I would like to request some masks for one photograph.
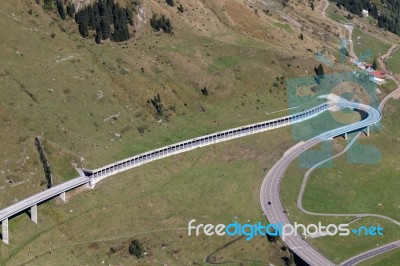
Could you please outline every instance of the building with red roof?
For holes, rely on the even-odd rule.
[[[374,77],[381,79],[385,79],[386,73],[382,71],[376,71],[372,73]]]

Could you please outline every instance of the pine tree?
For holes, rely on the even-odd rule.
[[[81,22],[83,23],[79,24],[79,31],[82,37],[86,38],[90,36],[89,35],[88,24],[84,22]]]
[[[155,109],[156,111],[157,116],[159,116],[159,117],[163,115],[163,106],[161,102],[161,99],[159,94],[158,92],[157,96],[154,96],[154,98],[150,100],[150,101]]]
[[[129,246],[129,252],[130,254],[135,256],[138,259],[142,257],[144,253],[144,250],[141,244],[137,239],[133,240]]]
[[[98,7],[100,16],[102,17],[106,15],[106,8],[107,10],[106,4],[104,0],[98,0]]]
[[[103,16],[100,23],[101,31],[102,32],[103,40],[110,38],[111,34],[111,25],[110,21],[107,16]]]
[[[152,28],[156,31],[160,31],[161,28],[159,22],[158,17],[157,19],[157,14],[153,14],[152,18],[150,20],[150,24]]]
[[[168,5],[173,7],[175,3],[174,4],[174,0],[166,0],[166,2]]]
[[[131,26],[133,26],[133,10],[131,8],[127,8],[129,9],[126,9],[126,16],[128,21]]]
[[[99,28],[96,29],[96,34],[95,41],[97,44],[101,44],[101,42],[102,38],[103,38],[101,29]]]
[[[66,15],[64,5],[62,1],[61,0],[57,0],[57,2],[56,3],[58,12],[62,20],[65,20],[66,19]]]
[[[165,22],[165,26],[163,28],[164,32],[167,33],[172,33],[172,29],[173,29],[169,19],[166,19]]]
[[[180,6],[177,8],[180,13],[183,13],[184,11],[183,5],[181,3]]]
[[[119,42],[127,40],[130,38],[127,24],[126,11],[117,4],[114,9],[114,27],[113,40],[117,42]]]
[[[91,5],[86,7],[88,16],[88,25],[91,30],[95,30],[96,28],[96,24],[94,11],[93,6],[92,7]]]
[[[318,67],[314,69],[318,79],[322,79],[324,76],[324,70],[322,64],[318,64],[320,65]]]
[[[373,69],[376,70],[378,69],[378,67],[376,59],[374,59],[372,66]]]
[[[96,2],[93,5],[93,11],[94,15],[95,27],[96,29],[101,27],[100,26],[101,18],[98,5]]]
[[[67,6],[67,13],[69,17],[73,18],[75,13],[75,5],[73,3],[69,3]]]

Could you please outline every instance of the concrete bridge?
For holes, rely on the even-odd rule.
[[[29,212],[32,221],[37,223],[37,205],[55,197],[60,196],[63,201],[65,201],[65,192],[80,186],[89,184],[92,187],[105,178],[156,160],[198,148],[254,134],[271,130],[307,120],[317,116],[325,111],[340,108],[349,107],[350,104],[339,104],[329,100],[328,101],[310,109],[291,115],[266,121],[232,129],[211,134],[181,142],[144,153],[116,162],[94,170],[83,169],[83,174],[79,177],[73,179],[62,184],[58,185],[20,201],[4,209],[0,210],[0,219],[2,226],[2,239],[4,243],[9,244],[9,234],[8,227],[9,219],[23,212]],[[359,129],[350,126],[349,124],[348,128],[348,132]],[[350,106],[356,108],[355,103],[354,106]],[[339,135],[343,135],[342,131]],[[335,137],[330,135],[328,137]]]
[[[48,200],[58,196],[65,202],[65,192],[88,183],[89,183],[90,179],[89,177],[78,177],[62,184],[58,185],[39,193],[18,202],[0,211],[0,219],[2,226],[2,239],[4,243],[9,244],[8,222],[10,218],[15,216],[23,212],[29,211],[31,219],[34,223],[37,223],[37,205]]]

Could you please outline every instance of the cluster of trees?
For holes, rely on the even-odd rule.
[[[125,8],[121,6],[113,0],[102,0],[94,1],[94,3],[83,8],[76,12],[75,5],[69,1],[65,8],[64,0],[44,0],[43,8],[46,10],[51,11],[56,7],[58,13],[62,20],[65,20],[67,15],[72,18],[75,18],[75,22],[78,24],[79,32],[84,38],[90,37],[90,31],[96,31],[95,39],[98,44],[103,40],[110,39],[116,42],[121,42],[130,39],[129,24],[133,26],[133,8]]]
[[[50,11],[54,10],[55,6],[56,8],[58,13],[62,20],[64,20],[66,19],[66,15],[68,15],[72,18],[74,13],[75,13],[75,7],[73,3],[69,2],[67,5],[67,9],[65,8],[64,1],[62,0],[44,0],[43,7],[45,10]],[[37,3],[40,4],[40,0],[36,0]]]
[[[165,17],[163,14],[159,19],[157,14],[153,14],[152,18],[150,20],[150,24],[153,29],[158,32],[159,31],[162,29],[165,33],[172,33],[173,28],[171,23],[169,19],[165,18]]]
[[[48,162],[47,158],[45,154],[44,149],[39,137],[36,137],[35,140],[35,144],[39,153],[40,159],[41,163],[42,162],[45,175],[47,183],[47,187],[50,188],[51,188],[53,184],[53,180],[51,171],[50,166]]]
[[[336,5],[340,8],[344,7],[345,8],[352,13],[357,15],[362,16],[362,10],[368,10],[371,15],[371,16],[375,17],[379,16],[377,6],[374,4],[369,0],[336,0]]]
[[[373,1],[369,0],[335,0],[337,6],[340,8],[344,7],[345,8],[352,13],[361,16],[362,14],[362,10],[368,10],[370,16],[378,20],[378,26],[389,31],[398,35],[400,35],[400,18],[398,14],[400,13],[400,0],[388,0],[382,1],[381,7],[378,7]]]
[[[79,32],[83,38],[87,38],[94,35],[96,43],[100,44],[102,40],[110,39],[111,41],[122,42],[130,39],[129,25],[133,26],[134,8],[129,7],[127,8],[122,7],[114,0],[97,0],[92,4],[80,9],[76,13],[76,7],[72,2],[68,2],[65,7],[64,0],[44,0],[43,8],[46,10],[51,11],[56,8],[59,15],[62,20],[65,20],[67,16],[75,19],[75,21],[78,25]],[[171,21],[163,15],[159,16],[155,13],[150,20],[150,25],[157,32],[162,30],[166,33],[173,34],[173,29]],[[170,6],[175,6],[174,0],[166,0],[166,3]],[[184,9],[181,3],[177,8],[179,13],[183,13]],[[139,5],[140,1],[132,1],[132,4]],[[39,4],[41,0],[36,0]],[[90,32],[96,32],[95,35]]]
[[[110,39],[116,42],[120,42],[128,40],[130,36],[128,24],[133,25],[133,13],[132,9],[122,7],[113,0],[100,0],[78,11],[75,16],[75,20],[79,27],[80,34],[84,37],[89,37],[89,31],[91,30],[96,31],[96,35],[95,39],[98,44],[103,40]]]
[[[174,0],[166,0],[166,2],[169,6],[174,7],[175,5],[175,4]],[[183,5],[181,3],[177,8],[180,13],[183,13],[184,11]]]

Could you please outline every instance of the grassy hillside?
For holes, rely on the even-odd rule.
[[[182,14],[162,1],[143,2],[144,22],[137,22],[136,36],[127,42],[97,44],[91,39],[84,39],[79,36],[76,25],[70,18],[62,22],[55,13],[46,12],[34,1],[3,1],[1,5],[0,22],[3,33],[1,71],[1,125],[4,130],[1,141],[8,153],[0,163],[3,178],[15,178],[19,188],[9,188],[12,184],[5,184],[5,195],[0,202],[3,207],[16,198],[41,190],[41,169],[32,139],[38,135],[42,136],[57,184],[77,175],[72,165],[94,168],[150,149],[214,131],[272,118],[281,114],[267,115],[275,111],[288,108],[284,88],[284,82],[286,78],[312,73],[317,63],[311,51],[324,50],[322,46],[304,31],[304,41],[299,41],[300,30],[294,20],[285,20],[277,7],[252,6],[240,1],[182,1],[186,11]],[[164,14],[172,20],[175,35],[155,33],[147,23],[152,13]],[[155,109],[147,102],[159,93],[166,115],[160,119],[156,117]],[[204,96],[200,90],[206,86],[210,96]],[[269,7],[269,16],[261,10]]]
[[[179,0],[186,10],[182,14],[162,1],[142,1],[141,17],[136,17],[133,39],[120,43],[105,41],[99,46],[92,39],[81,38],[74,20],[61,21],[56,13],[47,12],[33,0],[0,1],[1,58],[0,63],[0,145],[0,175],[2,179],[0,203],[1,208],[45,188],[43,171],[34,144],[34,136],[42,136],[56,184],[78,176],[73,166],[93,168],[158,147],[216,131],[269,119],[287,114],[289,106],[285,88],[286,79],[311,76],[319,63],[314,54],[320,53],[333,63],[332,67],[324,65],[326,73],[341,70],[352,70],[351,66],[341,64],[338,38],[341,32],[338,25],[312,10],[306,1],[291,1],[289,6],[283,7],[280,1],[212,0]],[[216,261],[242,262],[246,265],[282,264],[280,246],[267,243],[263,238],[250,242],[240,240],[213,255],[216,250],[233,240],[228,238],[187,238],[184,228],[190,218],[218,223],[239,219],[243,221],[263,220],[259,205],[259,188],[265,173],[294,142],[288,128],[224,144],[217,145],[159,161],[114,177],[101,183],[98,188],[81,194],[76,191],[69,194],[69,202],[63,206],[53,201],[39,206],[39,224],[35,225],[23,214],[10,221],[11,246],[0,245],[1,264],[16,264],[51,265],[66,257],[70,257],[69,264],[136,263],[141,265],[201,263],[211,253]],[[153,31],[148,23],[153,13],[163,14],[172,21],[174,35]],[[133,238],[141,238],[148,253],[142,264],[126,254],[126,247]],[[360,28],[372,32],[376,38],[396,39],[356,20]],[[158,116],[150,101],[159,93],[164,109],[163,116]],[[323,250],[330,250],[330,242],[320,244]],[[200,91],[207,87],[208,97]],[[335,256],[338,246],[329,255]]]
[[[196,219],[197,223],[229,223],[237,221],[243,223],[265,221],[259,206],[259,188],[265,173],[282,154],[281,150],[287,150],[294,142],[291,138],[289,129],[285,128],[208,147],[161,160],[113,177],[104,181],[95,189],[76,194],[67,193],[68,204],[58,204],[54,201],[39,206],[39,225],[33,224],[25,214],[10,220],[11,245],[0,245],[1,264],[55,265],[62,257],[64,263],[69,265],[84,264],[127,264],[151,265],[203,264],[204,258],[212,254],[213,260],[221,262],[232,261],[234,265],[241,263],[245,265],[264,265],[268,263],[284,265],[280,258],[284,253],[278,244],[269,243],[265,238],[257,237],[251,241],[241,239],[219,251],[222,247],[236,238],[222,237],[188,236],[186,226],[191,219]],[[132,258],[128,253],[128,244],[133,239],[139,239],[144,245],[147,255],[141,261]]]

